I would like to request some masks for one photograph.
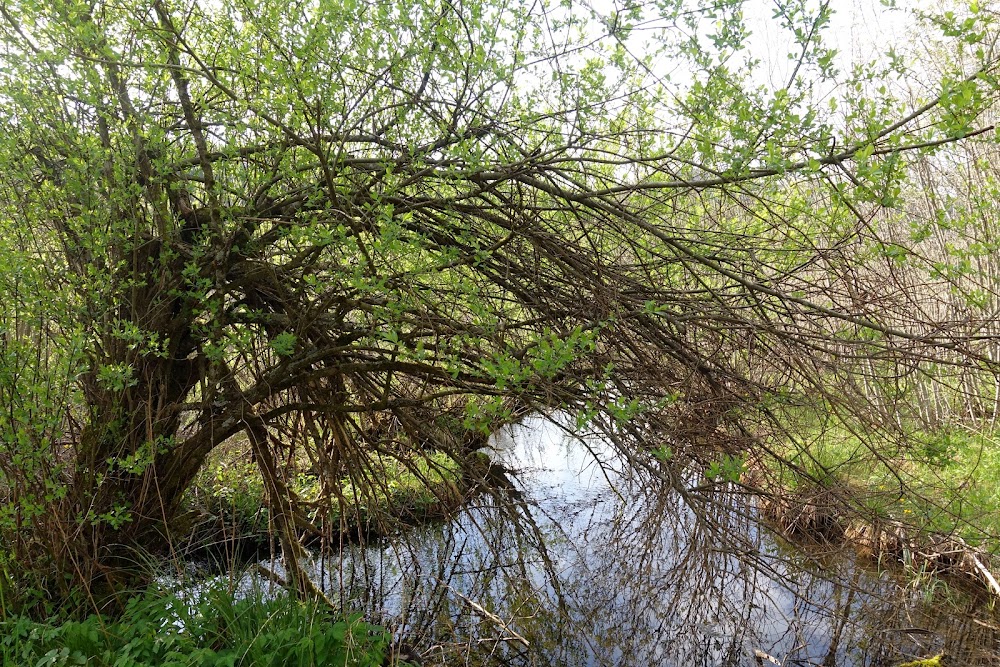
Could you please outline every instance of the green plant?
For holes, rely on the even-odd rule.
[[[483,435],[515,417],[514,406],[584,412],[589,427],[636,451],[686,425],[670,464],[679,468],[719,451],[712,437],[762,449],[757,428],[777,421],[758,405],[761,396],[849,396],[856,386],[884,398],[912,363],[978,370],[985,358],[950,314],[923,314],[897,304],[884,264],[918,272],[900,283],[950,289],[991,249],[939,239],[946,252],[916,268],[901,225],[888,234],[879,225],[904,203],[918,162],[984,129],[977,123],[996,95],[994,50],[981,48],[992,17],[975,7],[941,16],[933,29],[965,50],[934,81],[890,62],[860,63],[841,74],[823,36],[833,16],[832,2],[776,1],[773,13],[793,75],[772,87],[761,82],[754,36],[736,2],[681,0],[630,4],[626,12],[562,2],[398,0],[359,6],[352,0],[218,2],[5,0],[0,18],[0,469],[14,499],[0,510],[0,531],[45,598],[106,601],[142,583],[132,554],[158,548],[210,452],[244,433],[268,503],[268,519],[293,570],[303,503],[288,487],[290,450],[306,448],[329,464],[328,489],[350,478],[358,498],[378,495],[359,485],[369,454],[382,448],[441,449],[461,458],[468,445],[440,431],[440,417],[457,418]],[[950,203],[946,202],[925,218],[931,234],[952,224]],[[234,505],[246,511],[255,490],[222,479]],[[730,459],[709,468],[713,476],[735,480],[743,467]],[[878,431],[866,402],[842,403]],[[963,307],[990,301],[964,285]],[[900,99],[892,90],[930,91],[924,100]],[[876,300],[854,289],[867,281]]]
[[[270,598],[258,590],[238,600],[229,587],[220,583],[192,588],[186,595],[156,591],[130,599],[121,617],[113,620],[92,615],[81,621],[39,622],[20,616],[0,621],[0,656],[5,664],[48,666],[88,665],[98,667],[208,666],[247,667],[375,667],[380,664],[392,638],[383,628],[365,623],[357,615],[338,619],[327,607],[299,601],[285,594]]]

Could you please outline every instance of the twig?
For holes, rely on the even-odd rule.
[[[757,649],[753,649],[754,657],[758,665],[762,665],[765,660],[772,663],[776,666],[781,667],[781,662],[774,657],[764,652]]]
[[[970,550],[967,551],[974,567],[982,576],[991,592],[998,597],[1000,597],[1000,585],[990,571],[981,561],[975,553]]]
[[[452,592],[464,602],[475,610],[486,616],[514,638],[521,643],[527,648],[530,648],[530,642],[514,630],[505,622],[501,618],[490,612],[474,601],[465,596],[453,588],[449,587]]]

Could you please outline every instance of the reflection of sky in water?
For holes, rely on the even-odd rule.
[[[493,439],[497,459],[514,472],[508,494],[480,494],[449,524],[412,529],[406,537],[344,552],[339,558],[314,561],[315,575],[333,598],[340,597],[351,610],[359,606],[427,646],[467,641],[479,656],[493,656],[498,663],[541,665],[752,665],[754,648],[775,656],[788,665],[875,665],[884,657],[940,651],[943,640],[935,634],[901,633],[893,628],[913,628],[921,622],[906,610],[790,567],[776,545],[753,529],[753,521],[741,516],[734,496],[729,497],[731,508],[717,507],[706,522],[673,494],[642,494],[605,443],[567,438],[558,426],[532,418]],[[865,591],[881,586],[868,575],[850,571],[842,558],[845,582]],[[517,636],[531,644],[527,651]]]

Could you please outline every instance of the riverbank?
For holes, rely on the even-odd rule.
[[[911,429],[902,448],[898,439],[873,440],[870,433],[862,440],[845,426],[830,422],[778,450],[783,461],[761,458],[749,463],[742,480],[755,494],[762,518],[774,531],[793,541],[811,540],[850,546],[861,557],[884,568],[899,570],[913,577],[942,577],[1000,599],[997,575],[1000,570],[1000,491],[995,480],[1000,479],[1000,447],[995,433],[954,426],[932,430]]]
[[[488,466],[489,458],[483,453],[468,454],[460,461],[443,452],[429,450],[391,456],[374,452],[365,453],[352,469],[361,473],[326,484],[306,460],[294,463],[288,484],[301,512],[297,517],[303,543],[321,548],[390,536],[410,526],[446,519],[467,499]],[[237,442],[219,450],[207,463],[185,499],[186,509],[171,532],[183,538],[172,549],[183,558],[220,563],[230,570],[269,554],[276,547],[263,480],[244,443]]]
[[[363,618],[407,637],[425,666],[537,664],[555,667],[611,661],[626,667],[660,664],[751,664],[758,651],[788,664],[889,665],[943,653],[958,664],[989,664],[1000,652],[1000,643],[986,613],[916,594],[850,558],[831,552],[820,570],[809,550],[794,549],[760,530],[754,512],[727,511],[701,518],[674,492],[654,493],[616,453],[610,442],[574,439],[558,426],[537,416],[498,433],[492,444],[505,481],[491,483],[495,493],[475,493],[451,518],[383,539],[304,559],[303,568],[336,605],[363,612]],[[150,606],[150,614],[127,617],[154,636],[161,623],[175,623],[174,602]],[[234,568],[231,577],[216,578],[233,599],[249,580],[266,589],[270,579]],[[208,632],[174,642],[211,650],[234,650]],[[185,592],[173,599],[196,600],[209,576],[183,575]],[[40,634],[76,632],[56,618],[53,627],[30,626]],[[155,640],[135,636],[108,620],[104,624],[139,645]],[[278,639],[296,647],[301,626],[293,626]],[[36,644],[43,652],[33,664],[54,649],[61,656],[67,644]],[[322,629],[346,620],[335,615],[316,617]],[[219,664],[195,661],[183,647],[178,665]],[[222,604],[215,613],[224,629],[231,612]],[[100,638],[100,650],[123,650],[122,645]],[[256,631],[265,636],[282,626],[274,625]],[[754,549],[744,553],[733,548],[738,543]],[[51,664],[73,664],[67,656]],[[310,646],[299,646],[307,658]]]
[[[284,592],[266,589],[267,579],[238,575],[256,559],[265,558],[278,549],[271,531],[263,482],[243,443],[235,442],[217,452],[207,463],[186,500],[187,508],[172,531],[183,538],[172,545],[170,569],[180,574],[163,579],[162,565],[151,559],[145,567],[158,569],[154,584],[128,599],[119,617],[91,616],[71,620],[58,609],[51,618],[41,619],[23,615],[0,594],[0,665],[14,665],[177,666],[308,665],[312,667],[371,667],[406,664],[394,648],[391,635],[381,626],[364,622],[359,614],[345,614],[317,600],[301,601]],[[489,464],[485,454],[470,454],[461,462],[441,452],[426,452],[406,458],[365,454],[363,479],[343,479],[333,492],[305,465],[300,465],[289,484],[317,533],[302,539],[319,547],[387,537],[410,526],[444,520],[464,503]],[[248,592],[241,581],[255,582]],[[225,576],[204,578],[213,571]]]

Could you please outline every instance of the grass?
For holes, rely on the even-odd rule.
[[[310,470],[306,462],[293,463],[287,482],[311,520],[343,533],[391,531],[394,525],[412,523],[443,515],[461,500],[462,470],[458,462],[442,452],[414,453],[405,458],[366,451],[353,466],[355,474],[326,489],[317,475]],[[268,530],[268,514],[264,483],[244,444],[237,442],[220,449],[205,465],[188,494],[187,504],[194,512],[219,517],[227,534],[264,535]]]
[[[445,453],[433,452],[416,456],[405,463],[395,458],[377,454],[369,454],[365,467],[370,472],[358,480],[344,480],[340,492],[347,504],[334,506],[332,514],[333,519],[384,515],[419,517],[420,515],[433,514],[443,497],[455,496],[461,478],[460,465]],[[308,477],[299,481],[300,488],[311,486],[318,491],[318,479]]]
[[[882,518],[897,520],[921,530],[958,535],[968,542],[997,552],[996,538],[1000,532],[1000,434],[986,431],[976,431],[957,425],[930,431],[913,428],[901,439],[879,438],[867,432],[863,438],[842,423],[828,422],[803,429],[804,435],[792,444],[787,444],[780,453],[819,484],[851,489],[854,498],[873,514]],[[784,469],[782,484],[794,487],[802,478]]]
[[[112,621],[92,614],[83,621],[37,622],[25,617],[9,617],[0,622],[0,657],[3,665],[125,667],[247,666],[374,667],[381,665],[392,638],[384,628],[363,622],[359,617],[337,618],[330,609],[284,596],[268,598],[259,591],[237,600],[227,586],[219,584],[202,589],[193,600],[178,593],[156,591],[131,599],[122,617]]]

